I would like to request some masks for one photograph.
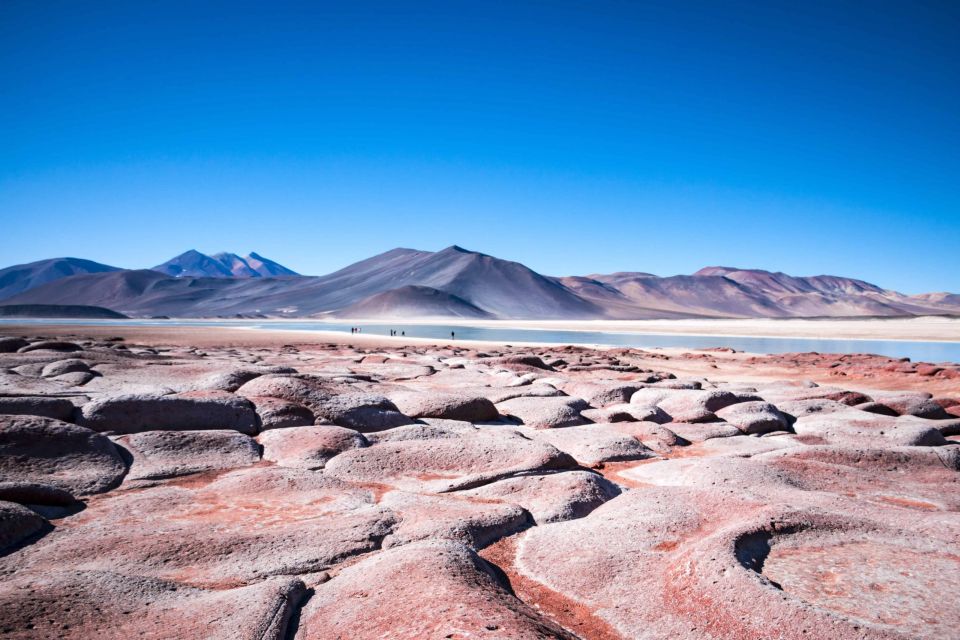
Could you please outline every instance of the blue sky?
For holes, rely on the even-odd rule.
[[[304,273],[324,273],[398,245],[432,250],[455,244],[516,260],[552,276],[638,269],[666,275],[718,264],[781,270],[798,275],[850,275],[909,292],[960,289],[960,2],[818,2],[462,2],[74,2],[4,0],[0,5],[0,258],[3,265],[68,254],[132,268],[152,266],[184,250],[259,252]]]

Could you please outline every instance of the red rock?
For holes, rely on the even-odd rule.
[[[82,406],[81,424],[97,431],[109,431],[122,434],[146,431],[169,430],[231,429],[251,435],[257,433],[257,418],[253,405],[245,398],[228,393],[211,391],[169,395],[136,394],[100,397]]]
[[[0,551],[17,544],[37,533],[46,525],[46,521],[35,512],[19,504],[0,500]]]
[[[263,447],[263,457],[281,466],[308,469],[322,469],[331,458],[349,449],[366,447],[369,443],[365,437],[356,431],[336,426],[305,426],[279,429],[263,432],[257,439]]]
[[[166,479],[199,472],[229,469],[252,465],[260,459],[259,447],[249,436],[230,430],[208,430],[204,431],[148,431],[119,437],[115,441],[131,455],[132,461],[125,481]]]
[[[11,638],[44,638],[124,640],[134,637],[155,640],[170,638],[254,638],[266,640],[282,640],[286,635],[289,623],[296,608],[305,595],[305,587],[299,580],[284,578],[271,579],[250,586],[222,589],[202,589],[179,583],[107,572],[62,570],[40,574],[22,573],[0,584],[0,608],[4,612],[0,632]]]
[[[34,416],[0,416],[0,481],[37,482],[51,485],[78,495],[99,493],[118,486],[127,468],[114,445],[104,436],[86,428],[52,419]]]
[[[748,434],[760,434],[775,431],[783,431],[789,429],[789,423],[785,415],[778,410],[775,406],[769,403],[760,401],[753,401],[735,404],[717,411],[717,417],[726,422],[736,427],[741,431]]]
[[[317,640],[337,637],[348,638],[388,637],[395,640],[454,637],[478,637],[536,639],[573,637],[513,596],[496,571],[468,547],[458,543],[429,541],[412,544],[383,552],[344,570],[335,578],[317,587],[314,595],[303,609],[298,639]]]
[[[496,420],[499,416],[497,409],[493,403],[485,397],[462,394],[432,392],[416,393],[407,392],[390,395],[392,399],[402,413],[413,418],[433,418],[479,422]]]
[[[543,398],[519,397],[497,404],[497,409],[501,414],[518,419],[523,424],[532,428],[543,429],[565,427],[587,424],[588,420],[582,416],[580,412],[588,407],[587,403],[582,399],[569,397]]]

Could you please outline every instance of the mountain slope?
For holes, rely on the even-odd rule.
[[[0,299],[4,299],[53,281],[73,275],[89,273],[101,273],[121,270],[119,268],[83,259],[65,257],[42,260],[30,263],[12,266],[0,270]]]
[[[540,275],[521,264],[454,246],[435,252],[397,248],[320,277],[291,277],[286,269],[253,253],[247,260],[228,253],[213,257],[190,251],[177,258],[169,270],[181,275],[174,276],[152,270],[92,272],[58,278],[3,300],[4,304],[46,304],[103,306],[133,316],[209,317],[257,314],[275,317],[306,317],[324,315],[343,317],[429,316],[519,319],[606,319],[690,318],[903,316],[960,313],[960,296],[946,293],[909,296],[859,280],[829,276],[799,277],[753,269],[708,267],[692,275],[661,277],[639,271],[557,278]],[[213,273],[215,277],[192,277],[190,272]]]

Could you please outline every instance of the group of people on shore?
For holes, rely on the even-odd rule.
[[[398,330],[391,329],[389,333],[390,337],[405,336],[405,331],[402,330],[398,332]],[[350,327],[351,334],[356,334],[361,332],[361,327]],[[450,334],[450,339],[453,340],[455,339],[455,332],[451,331]]]

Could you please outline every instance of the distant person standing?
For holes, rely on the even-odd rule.
[[[454,340],[455,338],[455,332],[451,331],[451,340]]]

